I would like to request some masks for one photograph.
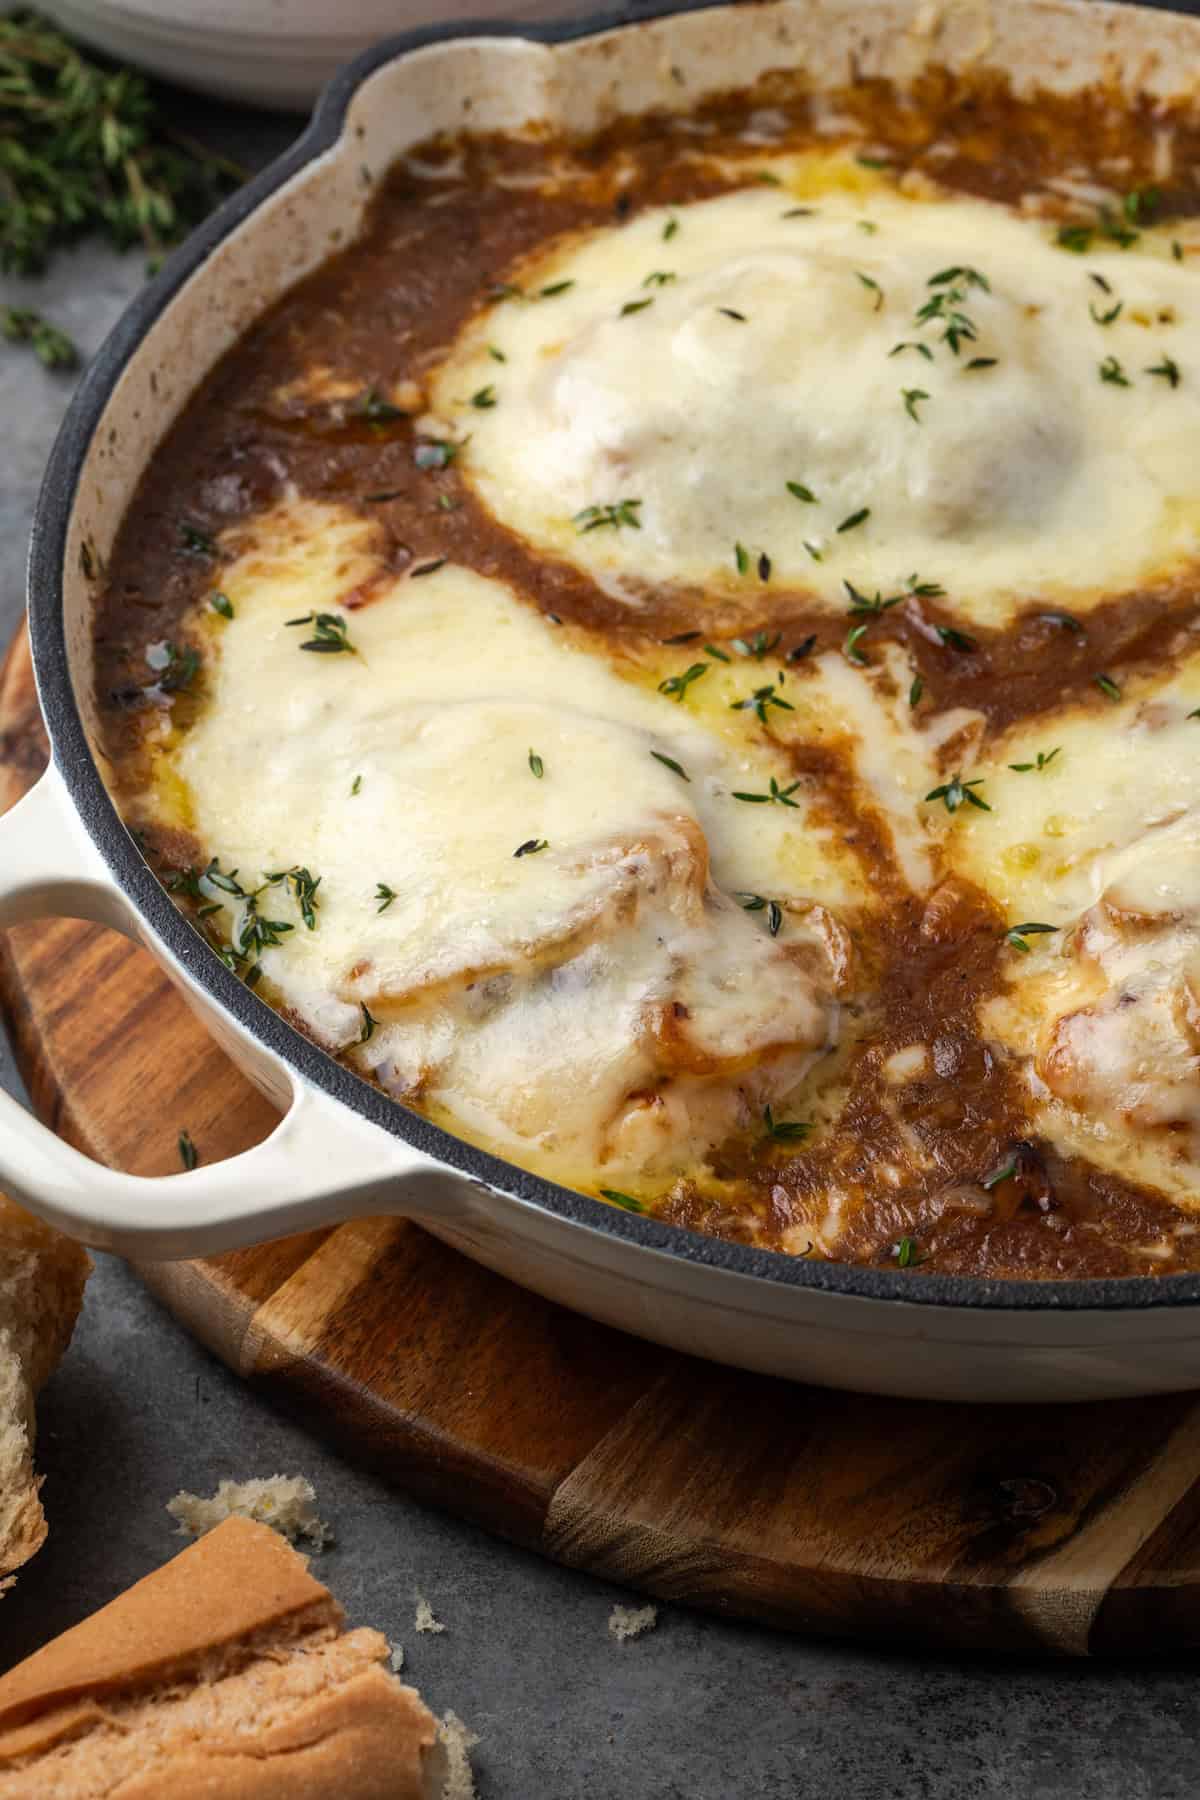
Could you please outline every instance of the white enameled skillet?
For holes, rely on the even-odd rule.
[[[148,948],[233,1059],[286,1114],[267,1142],[226,1162],[165,1179],[128,1178],[83,1158],[9,1099],[0,1096],[0,1180],[49,1220],[85,1242],[140,1258],[176,1258],[217,1251],[365,1213],[406,1213],[485,1265],[590,1316],[695,1354],[791,1378],[910,1397],[1042,1401],[1151,1393],[1200,1383],[1200,1276],[1046,1283],[988,1281],[810,1262],[703,1237],[575,1195],[461,1142],[375,1090],[305,1040],[225,969],[158,885],[114,811],[93,753],[89,573],[105,556],[148,457],[200,379],[263,310],[359,229],[374,172],[437,129],[501,129],[544,118],[586,131],[614,113],[690,104],[705,92],[749,83],[768,68],[799,64],[832,86],[856,72],[906,78],[928,60],[995,63],[1014,79],[1072,88],[1106,75],[1157,93],[1200,88],[1200,20],[1083,0],[980,0],[944,7],[905,0],[783,0],[751,6],[718,6],[606,31],[602,22],[547,29],[422,30],[366,54],[332,82],[303,140],[196,232],[127,312],[82,382],[52,456],[34,523],[28,605],[38,683],[54,764],[33,792],[0,822],[0,925],[58,913],[113,925]]]

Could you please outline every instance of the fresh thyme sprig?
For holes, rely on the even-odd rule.
[[[102,235],[120,251],[140,242],[154,260],[182,237],[246,177],[244,170],[173,129],[164,116],[153,88],[141,75],[90,59],[34,12],[23,9],[0,21],[0,269],[21,274],[39,274],[57,250],[93,232]]]
[[[78,350],[72,339],[32,308],[5,306],[0,308],[0,333],[8,342],[28,344],[44,367],[51,370],[75,368],[79,361]],[[0,207],[0,221],[5,216]]]

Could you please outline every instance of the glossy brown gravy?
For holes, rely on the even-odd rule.
[[[161,447],[124,522],[96,609],[97,682],[106,746],[127,812],[140,788],[146,643],[188,639],[187,618],[220,581],[212,537],[277,500],[285,488],[348,505],[373,522],[380,574],[446,558],[497,578],[564,627],[598,632],[633,661],[659,667],[666,639],[769,630],[798,680],[812,651],[839,647],[845,625],[800,592],[776,584],[734,600],[676,588],[646,591],[635,615],[570,564],[535,550],[489,515],[454,467],[417,466],[412,420],[377,401],[426,376],[488,294],[529,253],[564,232],[727,191],[756,179],[755,155],[834,140],[816,132],[813,103],[791,76],[772,76],[755,93],[713,101],[683,123],[668,115],[623,123],[586,144],[490,139],[435,143],[381,180],[364,236],[286,298],[219,364]],[[1003,984],[1002,923],[993,901],[965,882],[946,883],[923,902],[898,881],[887,831],[834,752],[809,745],[792,750],[795,774],[818,791],[828,820],[891,902],[883,930],[858,947],[880,998],[868,1032],[849,1052],[849,1100],[839,1125],[800,1146],[729,1144],[712,1165],[739,1196],[736,1211],[683,1184],[662,1208],[664,1217],[702,1230],[771,1245],[812,1217],[832,1184],[848,1196],[841,1253],[854,1260],[996,1276],[1054,1277],[1162,1273],[1200,1266],[1200,1239],[1163,1198],[1028,1140],[1027,1104],[1013,1071],[979,1032],[977,1004]],[[1176,130],[1176,169],[1200,165],[1200,120],[1102,93],[1014,97],[997,78],[955,79],[935,70],[906,95],[871,81],[833,97],[838,111],[859,123],[853,142],[896,174],[921,170],[947,188],[1013,203],[1058,175],[1084,169],[1132,194],[1152,188],[1157,139],[1167,121]],[[994,730],[1095,693],[1095,671],[1156,668],[1200,610],[1200,583],[1178,580],[1167,589],[1115,595],[1088,615],[1086,636],[1033,605],[1006,630],[972,629],[973,648],[951,655],[899,607],[873,625],[873,642],[903,642],[938,710],[959,704],[981,712]],[[904,1087],[899,1117],[882,1103],[885,1058],[914,1041],[932,1046],[930,1078]],[[139,820],[152,864],[163,877],[202,859],[199,848]],[[1200,190],[1172,184],[1145,201],[1159,220],[1200,212]],[[351,401],[304,398],[298,382],[317,365],[351,389]],[[912,1163],[903,1132],[919,1140],[928,1165],[896,1186],[883,1171]],[[179,724],[203,701],[203,673],[174,703]],[[925,624],[954,621],[951,601],[931,602]],[[1135,1246],[1166,1240],[1170,1254],[1150,1264]],[[499,187],[505,177],[542,174],[548,182]],[[343,604],[370,605],[370,583]]]

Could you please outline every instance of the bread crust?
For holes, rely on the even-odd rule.
[[[92,1263],[83,1248],[51,1229],[8,1198],[0,1194],[0,1593],[13,1584],[13,1573],[37,1552],[48,1534],[33,1463],[36,1394],[56,1368],[70,1341]]]
[[[416,1693],[387,1672],[388,1640],[370,1630],[339,1636],[343,1611],[294,1550],[268,1527],[233,1516],[126,1592],[0,1679],[0,1796],[28,1791],[76,1795],[145,1800],[173,1791],[203,1800],[316,1800],[335,1794],[348,1800],[431,1800],[441,1792],[443,1763],[436,1722]]]

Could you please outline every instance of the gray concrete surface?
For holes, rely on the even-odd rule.
[[[480,1800],[1008,1800],[1189,1800],[1196,1794],[1200,1706],[1197,1658],[1103,1668],[886,1652],[780,1635],[663,1607],[657,1631],[623,1646],[609,1639],[606,1620],[617,1590],[538,1560],[412,1502],[333,1456],[306,1429],[261,1405],[174,1324],[119,1262],[100,1257],[76,1340],[41,1407],[40,1456],[52,1536],[0,1607],[0,1668],[4,1668],[159,1564],[179,1546],[163,1504],[180,1486],[210,1492],[221,1477],[299,1471],[309,1474],[338,1538],[318,1567],[357,1622],[373,1622],[406,1649],[408,1671],[438,1711],[451,1707],[481,1736],[475,1759]],[[71,379],[46,375],[28,355],[0,346],[0,628],[6,638],[19,616],[27,523],[44,459],[70,394]],[[93,351],[141,279],[140,261],[88,248],[61,260],[40,283],[0,282],[0,299],[29,299]],[[293,127],[211,107],[192,120],[213,140],[259,162],[285,143]],[[446,1632],[418,1637],[412,1625],[417,1595],[428,1597]]]

